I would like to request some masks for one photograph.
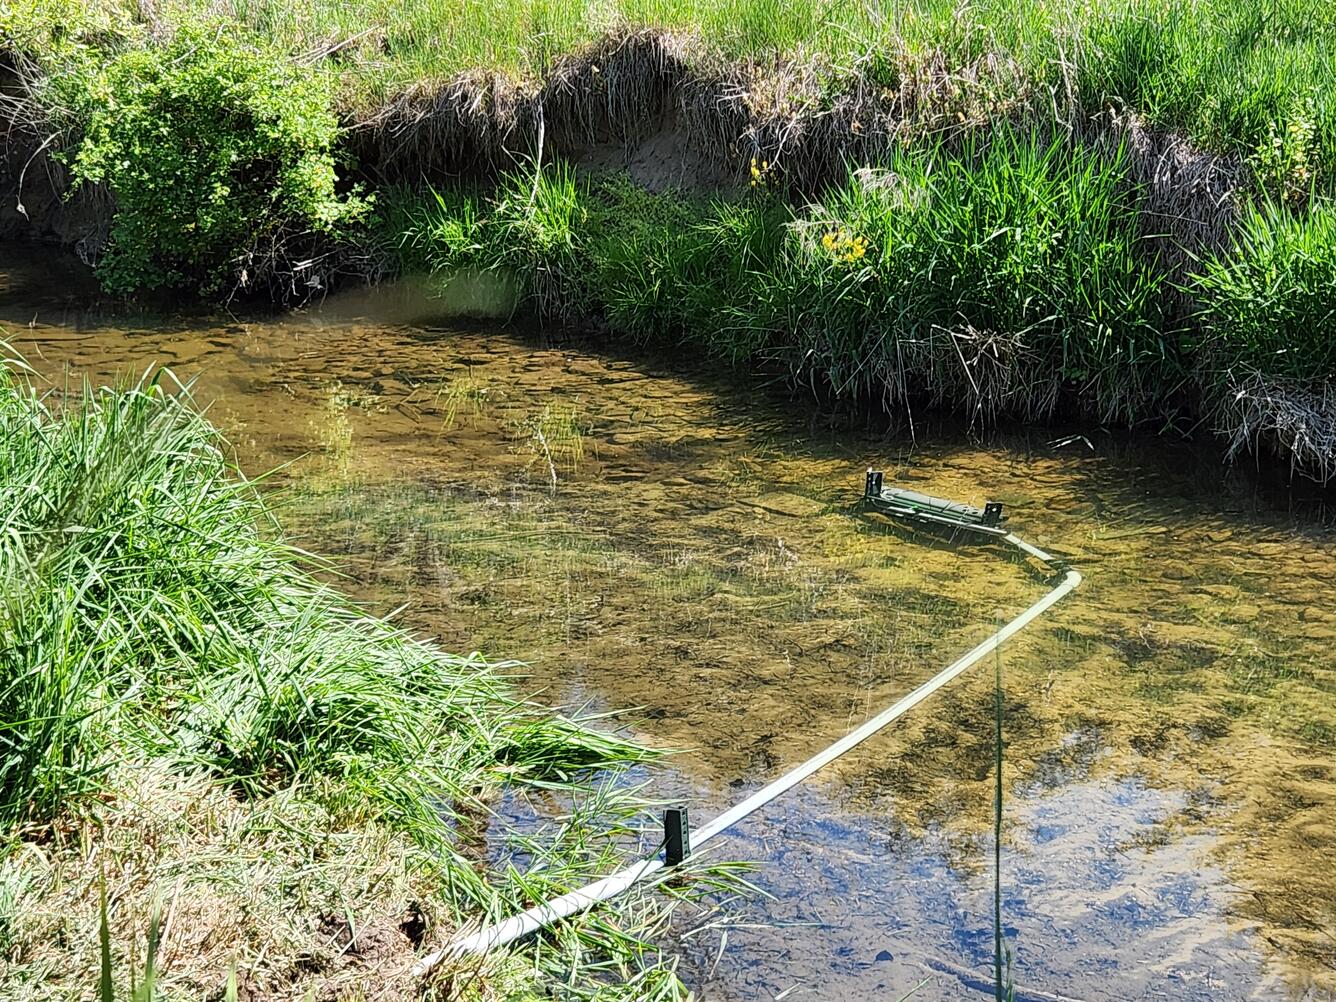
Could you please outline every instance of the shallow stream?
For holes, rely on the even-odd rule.
[[[1045,580],[987,546],[954,546],[894,529],[852,511],[868,465],[886,469],[888,482],[976,503],[1003,500],[1019,535],[1066,557],[1087,576],[1082,588],[1003,651],[1006,738],[1003,908],[1019,1000],[1331,998],[1336,987],[1336,536],[1322,499],[1225,468],[1210,443],[1044,428],[978,438],[920,420],[910,433],[809,417],[813,407],[686,359],[437,322],[414,288],[383,289],[277,319],[151,317],[104,311],[60,260],[29,254],[0,262],[0,321],[13,344],[46,379],[108,381],[163,364],[188,379],[252,475],[282,464],[287,523],[307,549],[335,558],[351,593],[449,647],[527,662],[522,688],[555,707],[627,711],[621,725],[652,745],[681,750],[646,776],[652,795],[689,802],[697,825],[894,701],[1044,593]],[[721,854],[760,861],[753,879],[767,894],[681,939],[684,977],[704,999],[863,998],[992,998],[993,665],[976,670],[718,844]]]

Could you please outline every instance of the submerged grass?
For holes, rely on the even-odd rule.
[[[50,997],[82,997],[98,979],[99,873],[104,872],[118,970],[137,954],[151,901],[170,900],[161,931],[160,998],[195,998],[218,989],[235,967],[254,993],[277,999],[349,984],[376,998],[411,997],[418,990],[405,975],[418,941],[442,936],[470,914],[500,915],[530,903],[536,870],[489,873],[478,857],[489,795],[505,783],[572,792],[571,814],[556,830],[529,838],[545,889],[565,888],[613,866],[637,828],[638,800],[595,783],[591,770],[617,769],[646,755],[625,742],[517,702],[481,656],[450,656],[354,609],[310,574],[311,559],[285,543],[255,487],[231,470],[222,441],[165,372],[122,391],[83,389],[62,402],[37,394],[13,359],[0,372],[0,685],[0,932],[5,944],[1,997],[21,998],[41,984]],[[621,965],[619,977],[678,984],[647,948],[628,949],[633,931],[661,921],[664,898],[632,906],[621,940],[594,927],[557,934],[580,937],[580,949],[533,947],[533,969],[540,984],[562,966],[573,995],[599,990],[608,957]],[[380,922],[379,944],[355,949],[362,920]],[[377,949],[398,965],[388,982],[368,958]],[[412,921],[398,914],[411,906],[425,913]]]

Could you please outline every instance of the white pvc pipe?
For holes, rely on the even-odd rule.
[[[1062,581],[1045,596],[963,656],[885,710],[838,741],[775,780],[690,835],[693,851],[869,738],[962,674],[1053,606],[1081,583],[1083,577],[1073,569],[1067,569]],[[445,958],[484,954],[618,895],[666,867],[660,855],[639,861],[596,882],[543,903],[471,935],[456,940],[419,961],[412,971],[415,976],[424,976]],[[1045,563],[1054,563],[1054,557],[1009,533],[1003,539]]]

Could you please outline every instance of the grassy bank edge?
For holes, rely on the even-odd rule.
[[[0,581],[0,998],[85,998],[108,970],[116,997],[144,976],[149,937],[158,941],[155,999],[222,997],[232,977],[251,998],[539,998],[555,983],[571,998],[682,998],[672,964],[648,940],[679,902],[714,887],[725,870],[703,870],[700,884],[632,897],[611,922],[595,917],[570,923],[511,955],[446,970],[428,986],[408,976],[414,958],[470,919],[502,916],[614,870],[641,835],[645,803],[617,779],[647,752],[512,698],[498,668],[476,655],[455,657],[361,612],[310,575],[310,559],[284,542],[256,488],[232,468],[221,440],[164,371],[124,390],[83,388],[66,399],[38,392],[13,357],[0,369]],[[523,831],[491,830],[501,858],[488,864],[482,841],[491,801],[501,789],[566,804],[554,820]],[[97,941],[103,924],[109,933],[105,957]]]
[[[1204,418],[1226,442],[1231,456],[1261,447],[1287,454],[1297,471],[1324,482],[1336,472],[1336,413],[1330,405],[1336,350],[1326,289],[1336,274],[1336,239],[1327,239],[1336,211],[1317,204],[1298,217],[1272,202],[1247,213],[1234,248],[1176,275],[1157,233],[1147,233],[1148,199],[1126,144],[1101,149],[1032,129],[999,125],[985,139],[911,146],[870,167],[858,168],[808,202],[795,204],[771,189],[767,163],[755,161],[753,189],[742,197],[646,191],[623,173],[581,174],[561,163],[510,172],[497,185],[391,189],[383,195],[383,236],[405,272],[437,275],[441,311],[531,315],[548,324],[582,327],[603,336],[669,346],[687,344],[738,367],[781,373],[816,404],[886,412],[911,427],[918,408],[945,409],[982,430],[1003,421],[1045,422],[1059,416],[1116,425],[1187,426]],[[504,294],[499,305],[476,300],[483,274]]]

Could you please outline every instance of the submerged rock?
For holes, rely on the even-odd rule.
[[[786,492],[772,492],[752,498],[741,499],[740,503],[769,512],[790,517],[800,517],[816,515],[824,511],[826,506],[809,498]]]

